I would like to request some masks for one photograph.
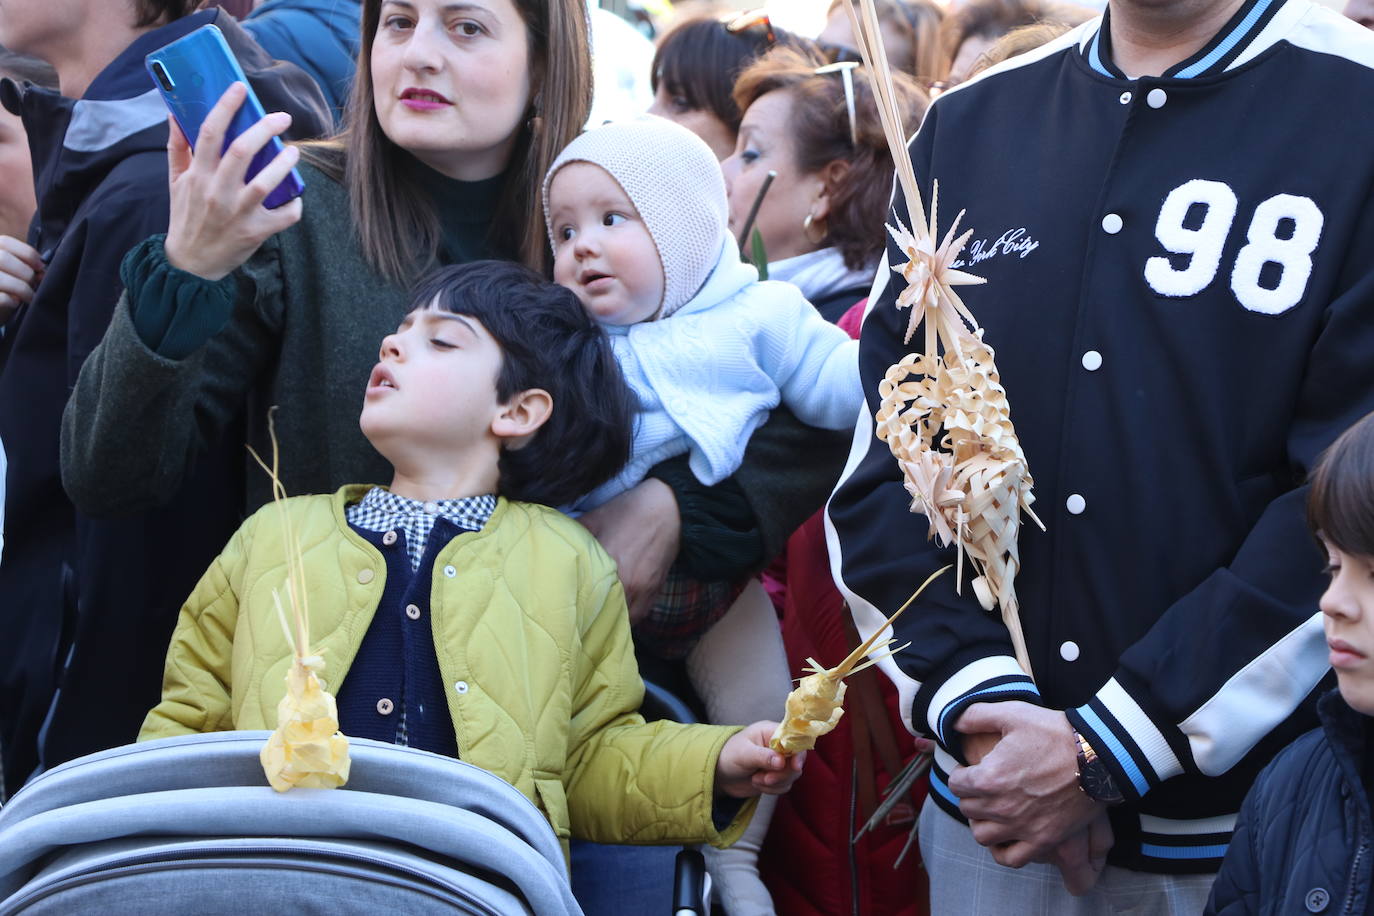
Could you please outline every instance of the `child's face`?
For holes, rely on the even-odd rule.
[[[1347,554],[1327,542],[1331,581],[1320,602],[1330,654],[1330,662],[1336,673],[1340,691],[1348,704],[1361,713],[1374,716],[1374,557]]]
[[[598,165],[577,161],[560,169],[549,186],[550,216],[554,239],[554,280],[574,292],[591,315],[603,324],[628,325],[652,319],[660,309],[665,285],[663,269],[653,240],[635,207],[617,181]]]
[[[431,306],[410,312],[395,332],[382,340],[379,359],[369,379],[360,424],[365,436],[394,464],[401,452],[461,453],[486,438],[499,408],[495,383],[502,366],[502,349],[476,318],[455,314]]]

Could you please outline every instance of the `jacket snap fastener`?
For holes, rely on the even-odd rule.
[[[1066,508],[1069,513],[1076,515],[1083,513],[1086,508],[1086,500],[1081,494],[1071,494],[1066,500]]]
[[[1155,88],[1148,93],[1146,99],[1148,105],[1154,109],[1158,109],[1164,106],[1167,101],[1167,94],[1163,89]]]
[[[456,577],[456,569],[453,565],[449,565],[444,568],[444,575],[449,578],[453,578]]]
[[[375,576],[374,571],[370,568],[362,568],[357,575],[357,581],[361,584],[365,585],[371,582]]]
[[[1104,231],[1109,234],[1116,234],[1120,232],[1124,226],[1124,222],[1121,216],[1115,213],[1109,213],[1103,217],[1101,225]]]
[[[464,681],[455,682],[454,688],[456,692],[461,695],[467,693],[469,689],[469,685]]]
[[[382,538],[382,541],[385,546],[391,546],[397,541],[397,534],[393,529],[385,533]]]
[[[1330,903],[1330,895],[1326,889],[1322,888],[1314,888],[1307,894],[1305,902],[1306,909],[1311,913],[1319,913],[1325,911]]]
[[[393,701],[387,698],[382,698],[377,702],[376,707],[378,713],[382,715],[390,715],[394,709],[394,705]]]
[[[1129,104],[1133,98],[1132,93],[1128,91],[1123,91],[1119,98],[1119,102],[1123,105]]]

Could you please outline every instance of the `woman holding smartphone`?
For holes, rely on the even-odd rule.
[[[242,100],[241,87],[228,91],[202,126],[194,158],[176,131],[169,145],[172,210],[169,232],[140,244],[123,263],[125,293],[105,338],[82,369],[63,422],[63,482],[80,510],[99,517],[153,506],[170,493],[206,449],[241,447],[223,430],[246,419],[249,441],[261,454],[267,446],[268,409],[274,405],[283,481],[290,493],[330,492],[349,480],[382,479],[387,467],[359,432],[355,415],[380,339],[396,327],[407,306],[407,289],[429,267],[489,257],[511,258],[547,272],[547,241],[538,194],[543,172],[587,119],[591,90],[585,7],[581,0],[365,0],[358,72],[344,132],[329,142],[288,149],[245,185],[247,161],[287,124],[286,115],[269,114],[218,155],[225,127]],[[754,437],[737,476],[708,489],[699,484],[682,458],[667,462],[637,487],[582,519],[616,560],[633,610],[645,610],[658,596],[671,564],[702,581],[728,581],[767,562],[797,525],[823,502],[843,463],[849,436],[814,431],[780,410]],[[272,211],[260,204],[294,166],[307,186],[303,196]],[[268,481],[245,461],[246,512],[270,499]]]

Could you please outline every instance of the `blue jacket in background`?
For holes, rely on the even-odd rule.
[[[330,106],[336,127],[342,122],[343,110],[350,91],[359,47],[361,8],[360,0],[266,0],[240,23],[273,58],[296,64],[316,81]]]
[[[1317,709],[1323,726],[1296,740],[1261,774],[1245,802],[1228,852],[1219,873],[1206,913],[1227,916],[1300,913],[1365,914],[1371,910],[1371,876],[1374,865],[1374,824],[1362,770],[1371,720],[1348,706],[1336,690],[1322,697]]]

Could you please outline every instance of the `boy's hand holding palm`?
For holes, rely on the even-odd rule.
[[[768,743],[777,726],[776,722],[760,721],[746,727],[732,736],[723,746],[716,765],[716,791],[720,794],[738,798],[747,798],[761,794],[778,795],[786,793],[801,774],[807,753],[803,752],[787,757],[771,749]]]

